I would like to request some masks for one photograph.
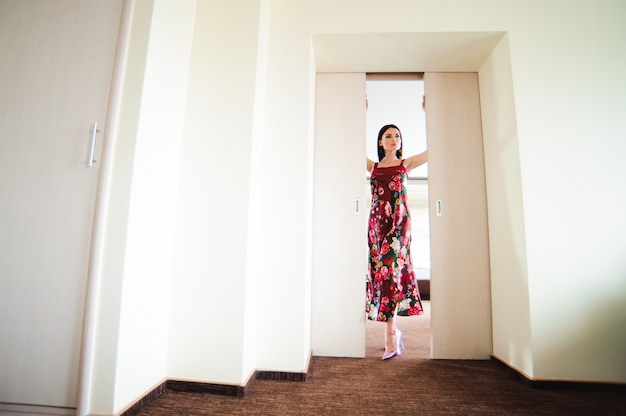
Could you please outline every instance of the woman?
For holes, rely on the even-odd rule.
[[[402,158],[402,136],[398,127],[391,124],[383,126],[378,135],[378,149],[379,163],[367,160],[367,169],[371,174],[372,203],[368,227],[369,265],[366,312],[369,320],[386,322],[385,339],[385,349],[382,359],[386,360],[403,353],[402,332],[397,328],[396,315],[418,315],[423,313],[417,282],[413,270],[410,253],[411,233],[410,217],[405,182],[410,171],[427,162],[427,151],[405,159]]]

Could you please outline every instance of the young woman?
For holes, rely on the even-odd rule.
[[[402,136],[398,127],[391,124],[382,127],[378,135],[378,164],[367,159],[367,169],[371,174],[372,203],[368,227],[369,258],[366,311],[369,320],[386,322],[385,339],[385,349],[382,359],[386,360],[403,353],[402,332],[397,328],[396,315],[418,315],[423,313],[417,282],[413,270],[410,252],[411,236],[411,224],[405,182],[410,171],[427,162],[427,151],[402,159]]]

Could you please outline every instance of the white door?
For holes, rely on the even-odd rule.
[[[101,140],[104,130],[123,0],[0,0],[0,335],[0,403],[22,404],[71,408],[76,406],[82,330],[94,208],[99,174]],[[93,122],[99,123],[94,152],[95,165],[88,167]]]
[[[452,359],[488,359],[492,352],[491,301],[487,213],[485,179],[478,78],[476,73],[425,73],[424,78],[424,87],[426,99],[426,117],[429,158],[430,247],[431,255],[431,353],[433,358]]]
[[[365,357],[365,292],[367,252],[367,224],[368,208],[366,204],[366,158],[364,144],[366,117],[365,109],[366,87],[364,72],[347,74],[318,74],[316,80],[313,229],[312,314],[311,346],[313,354],[319,356]]]

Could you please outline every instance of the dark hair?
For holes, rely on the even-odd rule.
[[[402,159],[402,147],[403,145],[402,134],[400,130],[395,124],[389,124],[382,127],[379,132],[377,141],[379,161],[380,161],[384,158],[385,154],[384,148],[380,143],[384,134],[388,129],[393,128],[397,129],[400,135],[401,141],[401,147],[397,150],[396,155],[398,159]]]

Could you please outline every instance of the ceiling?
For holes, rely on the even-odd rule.
[[[504,32],[420,32],[418,33],[405,33],[317,34],[313,35],[313,44],[316,72],[477,72],[481,66],[504,35]]]

